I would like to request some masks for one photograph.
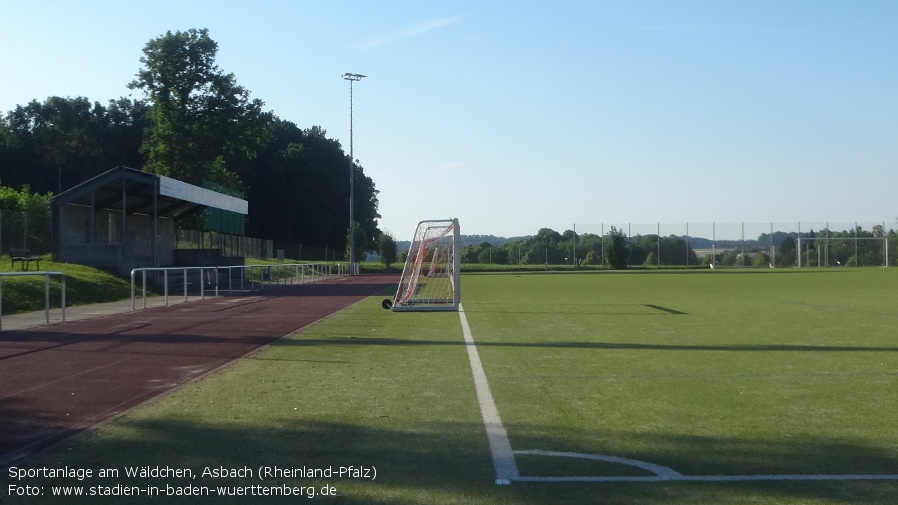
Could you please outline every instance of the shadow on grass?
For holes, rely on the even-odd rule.
[[[0,362],[29,354],[56,349],[63,349],[67,352],[92,354],[98,353],[128,354],[137,352],[129,345],[146,344],[161,344],[150,353],[156,355],[211,357],[238,357],[252,348],[272,343],[278,338],[268,334],[245,334],[238,337],[201,334],[139,333],[125,335],[116,333],[88,335],[77,333],[21,330],[14,332],[0,333],[0,347],[23,346],[17,349],[8,349],[1,358]],[[559,341],[553,342],[513,342],[479,341],[477,347],[538,348],[613,350],[766,352],[898,352],[898,347],[880,346],[844,346],[788,344],[659,344],[624,342]],[[341,336],[278,340],[274,345],[303,347],[314,346],[466,346],[466,342],[454,340],[439,341],[435,340]]]
[[[604,350],[614,350],[618,349],[633,350],[688,351],[736,351],[759,352],[777,351],[788,352],[898,352],[898,347],[869,346],[822,346],[791,344],[743,344],[721,345],[687,344],[652,344],[617,342],[592,342],[570,341],[548,342],[512,342],[478,341],[477,347],[544,348],[570,348]],[[467,346],[465,342],[451,340],[445,341],[387,338],[353,337],[331,337],[316,339],[305,338],[282,342],[277,345],[317,346]]]
[[[706,266],[672,267],[634,267],[623,269],[589,268],[573,269],[572,267],[547,270],[543,267],[522,269],[512,268],[501,270],[486,270],[466,269],[463,263],[462,268],[463,274],[474,276],[500,276],[525,275],[529,276],[548,275],[566,275],[579,274],[604,276],[617,275],[724,275],[739,274],[744,275],[797,274],[844,273],[860,270],[854,267],[806,267],[802,268],[788,267],[778,267],[773,269],[766,267],[755,267],[721,266],[711,269]],[[860,267],[872,269],[882,267]]]
[[[368,419],[360,413],[357,423],[325,422],[297,410],[295,414],[260,421],[236,406],[213,421],[200,422],[181,419],[121,419],[113,429],[62,444],[55,450],[16,465],[21,468],[61,467],[93,469],[95,476],[89,479],[29,479],[19,484],[42,486],[49,494],[50,486],[70,485],[175,486],[333,486],[339,495],[333,499],[318,498],[327,503],[412,505],[417,504],[574,504],[593,503],[651,505],[678,503],[847,503],[865,505],[893,504],[898,492],[898,483],[886,481],[745,482],[567,483],[513,483],[509,486],[496,486],[483,426],[480,422],[422,422],[409,429],[400,419]],[[540,449],[590,453],[613,451],[616,441],[629,437],[630,446],[644,449],[620,456],[666,465],[687,474],[788,473],[889,473],[898,467],[898,454],[887,448],[873,448],[851,441],[835,439],[750,440],[707,437],[681,437],[568,429],[562,432],[540,433],[544,427],[508,424],[514,449]],[[572,465],[556,458],[519,457],[522,475],[608,474],[620,469]],[[259,467],[339,470],[349,467],[371,469],[368,479],[346,475],[305,479],[290,475],[259,479]],[[126,478],[124,467],[190,468],[196,478]],[[203,478],[204,468],[251,469],[252,478]],[[157,503],[161,497],[123,498],[91,499],[91,503]],[[192,497],[190,503],[247,503],[248,498]],[[21,498],[4,496],[4,503],[56,503],[51,496]],[[119,478],[102,480],[95,475],[103,468],[119,469]],[[293,498],[256,497],[252,503],[284,503],[297,501]],[[5,493],[11,480],[4,471],[0,492]]]

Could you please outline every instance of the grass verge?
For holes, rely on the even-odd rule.
[[[130,280],[106,271],[81,265],[55,262],[48,257],[41,261],[41,271],[63,272],[66,279],[66,304],[70,306],[115,301],[130,297]],[[3,315],[32,311],[43,310],[45,301],[44,292],[45,288],[43,276],[17,276],[3,278]],[[51,307],[60,307],[60,285],[58,277],[51,277],[50,292]],[[0,259],[1,264],[8,264],[8,257]]]

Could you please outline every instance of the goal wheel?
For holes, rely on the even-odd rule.
[[[384,299],[382,302],[382,308],[386,310],[388,310],[392,309],[393,303],[391,299]]]

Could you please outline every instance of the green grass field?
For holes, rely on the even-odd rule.
[[[667,467],[686,476],[898,474],[898,366],[896,269],[467,274],[462,277],[462,303],[499,413],[514,451],[540,450],[625,458]],[[27,468],[67,466],[95,471],[90,479],[27,479],[45,492],[42,498],[8,496],[11,480],[4,472],[0,494],[6,503],[68,503],[79,499],[51,497],[51,486],[252,486],[333,486],[337,497],[317,496],[321,502],[393,504],[546,504],[553,503],[666,504],[893,504],[898,498],[898,480],[846,480],[718,482],[518,482],[498,487],[457,313],[394,313],[383,310],[375,296],[220,371],[131,412],[88,435],[16,466]],[[514,456],[522,477],[641,476],[651,475],[643,469],[605,461],[518,453]],[[376,479],[347,475],[315,478],[221,479],[200,476],[205,467],[250,468],[257,474],[260,466],[320,468],[359,467],[376,469]],[[140,479],[123,476],[125,466],[191,468],[197,478]],[[287,503],[297,497],[184,497],[184,503]],[[166,497],[82,497],[82,503],[156,503]],[[96,475],[103,468],[120,469],[120,477],[103,479]]]

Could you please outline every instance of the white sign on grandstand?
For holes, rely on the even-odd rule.
[[[248,214],[248,201],[227,195],[163,176],[159,176],[159,194],[166,196],[170,196],[182,200],[220,209],[234,212],[245,215]]]

